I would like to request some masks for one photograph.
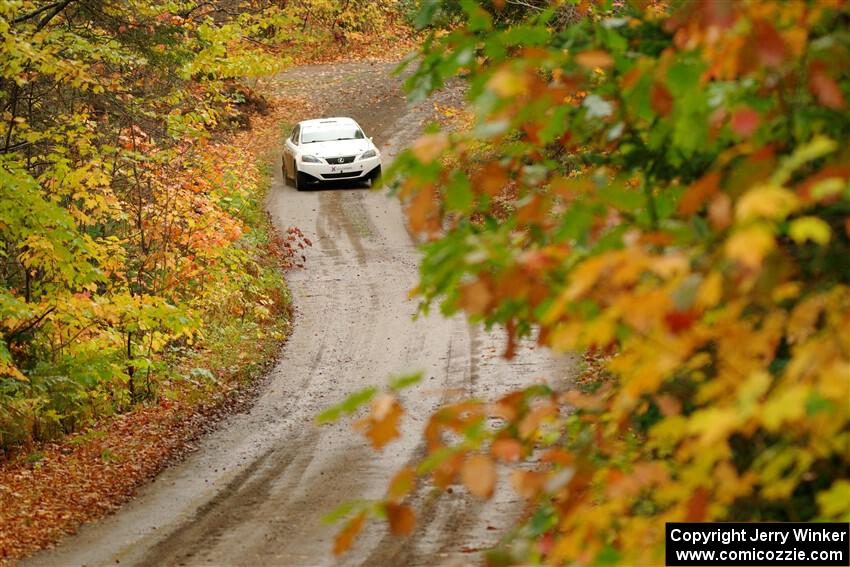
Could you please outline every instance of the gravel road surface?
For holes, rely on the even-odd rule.
[[[420,434],[429,411],[460,393],[491,397],[543,377],[569,379],[575,362],[523,344],[515,360],[502,360],[503,337],[468,325],[463,318],[444,319],[437,315],[412,320],[417,305],[407,295],[416,282],[418,253],[407,232],[398,202],[382,193],[350,187],[298,192],[284,183],[278,166],[266,205],[281,230],[297,225],[312,241],[305,269],[290,271],[288,278],[296,306],[295,329],[251,410],[225,419],[218,430],[201,439],[198,450],[160,475],[114,515],[87,526],[55,548],[31,557],[24,565],[53,566],[89,565],[196,566],[439,565],[471,564],[479,560],[476,550],[495,544],[501,531],[521,510],[521,504],[504,482],[490,502],[475,501],[459,486],[452,494],[438,493],[423,485],[412,497],[418,516],[418,526],[410,538],[392,538],[383,524],[369,523],[352,550],[337,560],[330,552],[336,527],[321,524],[322,515],[349,498],[379,498],[395,470],[424,453]],[[433,100],[413,105],[405,101],[391,64],[359,62],[291,68],[274,82],[283,93],[312,98],[325,115],[349,115],[358,120],[383,150],[385,163],[417,136],[422,123],[433,114]],[[407,411],[403,437],[376,453],[344,422],[317,428],[313,423],[314,415],[358,388],[386,382],[388,375],[422,369],[425,380],[402,394]],[[457,91],[438,94],[441,102],[457,101]]]

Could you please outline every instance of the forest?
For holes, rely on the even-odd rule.
[[[313,106],[268,87],[284,69],[347,60],[396,59],[410,104],[425,104],[444,89],[461,88],[464,104],[449,110],[433,104],[439,116],[386,167],[382,190],[398,201],[419,252],[413,297],[420,317],[463,315],[471,325],[505,334],[501,355],[510,361],[530,342],[539,351],[576,354],[581,361],[567,388],[552,375],[489,398],[462,393],[415,420],[421,452],[385,473],[385,497],[344,501],[324,519],[339,526],[332,551],[343,560],[373,519],[401,538],[422,530],[417,489],[461,499],[465,511],[507,486],[522,499],[522,513],[481,556],[487,564],[663,565],[665,522],[850,522],[850,73],[850,4],[843,0],[650,1],[424,0],[173,1],[15,0],[0,3],[0,363],[0,486],[25,486],[30,473],[77,443],[92,447],[88,476],[117,461],[99,437],[119,424],[174,423],[215,414],[267,370],[294,329],[299,301],[287,287],[288,270],[310,270],[315,237],[306,226],[275,227],[265,205],[282,138]],[[375,385],[350,391],[315,418],[321,429],[344,420],[383,456],[402,438],[423,374],[367,377]],[[133,472],[115,501],[61,521],[24,520],[12,505],[0,514],[0,560],[30,553],[117,504],[166,463],[159,456],[155,466]],[[313,195],[326,202],[336,191]]]

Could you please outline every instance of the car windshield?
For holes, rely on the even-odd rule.
[[[302,143],[323,142],[330,141],[354,139],[362,139],[366,137],[357,125],[351,124],[340,124],[316,129],[307,129],[302,132],[301,137]]]

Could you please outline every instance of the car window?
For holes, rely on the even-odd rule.
[[[300,130],[300,126],[296,125],[290,137],[290,139],[293,143],[297,145],[298,143],[299,134]]]
[[[312,129],[305,129],[302,136],[302,143],[322,142],[329,141],[353,139],[364,139],[365,136],[361,129],[355,124],[340,124],[327,127]]]

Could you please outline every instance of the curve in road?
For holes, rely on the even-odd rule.
[[[464,394],[492,397],[542,377],[567,379],[575,366],[569,357],[556,358],[525,343],[511,362],[500,357],[504,337],[469,326],[463,318],[422,317],[413,321],[416,305],[407,295],[416,282],[418,253],[407,232],[398,202],[379,192],[348,188],[298,192],[285,185],[277,167],[267,204],[278,228],[299,227],[314,241],[304,270],[292,270],[287,277],[297,308],[293,333],[254,406],[247,412],[229,417],[186,460],[166,470],[116,514],[85,527],[55,548],[30,558],[25,564],[42,566],[99,565],[422,565],[476,561],[468,550],[488,547],[522,509],[503,481],[493,500],[478,502],[457,489],[454,494],[438,493],[425,484],[413,496],[419,522],[411,538],[392,538],[382,524],[370,523],[351,551],[336,560],[330,552],[336,527],[321,524],[321,516],[348,498],[381,498],[393,472],[422,453],[421,432],[428,413],[453,395]],[[276,80],[276,89],[313,99],[326,115],[351,115],[373,134],[387,159],[413,140],[432,111],[432,101],[408,105],[389,64],[350,63],[292,68]],[[343,422],[321,427],[313,425],[314,415],[356,389],[384,382],[390,374],[422,369],[426,379],[403,394],[407,414],[402,437],[377,454]],[[446,91],[440,97],[458,97],[458,92]]]

